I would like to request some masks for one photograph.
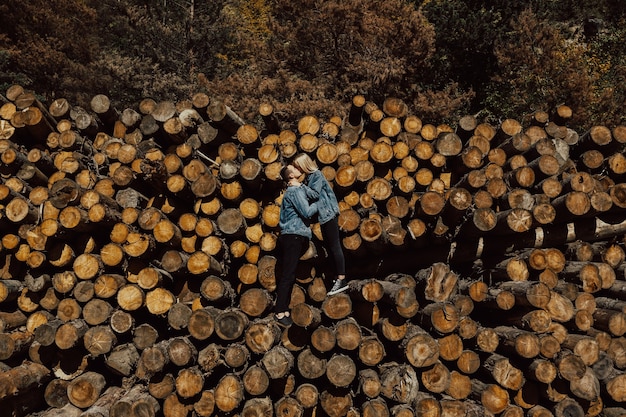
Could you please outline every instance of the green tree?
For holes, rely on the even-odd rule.
[[[484,97],[485,86],[489,81],[490,76],[497,68],[497,63],[493,51],[496,40],[502,31],[506,21],[513,15],[515,8],[514,4],[504,8],[495,1],[449,1],[433,0],[424,2],[424,12],[436,30],[436,51],[432,59],[433,65],[436,69],[433,82],[437,85],[451,79],[457,81],[462,88],[470,89],[476,93],[472,108],[474,112],[480,110]]]
[[[563,102],[573,109],[572,126],[583,127],[595,123],[600,123],[602,118],[616,114],[615,99],[624,97],[623,89],[618,82],[624,76],[624,63],[621,57],[614,59],[608,56],[603,56],[588,42],[581,37],[565,37],[559,27],[548,21],[538,19],[532,11],[527,9],[511,22],[511,32],[496,44],[495,55],[498,61],[499,71],[493,75],[487,103],[490,108],[503,116],[519,117],[535,110],[550,111]],[[605,113],[598,113],[601,108]]]
[[[16,82],[49,99],[63,97],[84,106],[93,95],[106,92],[117,107],[133,105],[143,98],[181,100],[202,89],[212,96],[221,97],[246,119],[256,118],[259,102],[271,100],[282,119],[292,121],[306,112],[326,116],[344,113],[351,97],[359,93],[378,103],[389,95],[404,99],[415,113],[434,123],[453,121],[462,113],[483,111],[482,116],[511,117],[562,102],[574,107],[576,121],[623,123],[622,107],[625,99],[626,49],[625,34],[626,10],[619,0],[545,2],[540,0],[517,3],[506,0],[345,1],[231,0],[202,1],[188,0],[32,0],[25,2],[6,0],[0,4],[0,89]]]
[[[626,123],[626,117],[623,106],[626,101],[626,45],[624,41],[626,37],[626,17],[617,22],[612,30],[602,30],[590,40],[588,50],[585,55],[585,59],[591,71],[595,75],[594,92],[594,99],[589,105],[589,124],[606,124],[614,126]]]
[[[255,114],[261,100],[272,99],[287,118],[307,111],[326,116],[342,113],[353,94],[365,94],[369,99],[380,102],[385,96],[393,95],[401,98],[422,114],[448,118],[466,104],[472,93],[460,89],[454,84],[439,86],[438,102],[432,102],[431,89],[424,88],[436,70],[429,65],[434,49],[434,28],[413,4],[401,0],[379,1],[339,1],[318,2],[311,0],[296,3],[285,0],[253,2],[267,19],[267,25],[252,22],[243,5],[249,6],[250,2],[238,2],[236,8],[230,11],[231,22],[236,27],[264,29],[237,31],[244,34],[238,39],[237,48],[227,55],[230,71],[227,76],[209,79],[209,87],[244,109],[246,116]]]
[[[126,104],[147,97],[162,100],[168,99],[177,100],[188,98],[197,85],[197,70],[199,66],[213,68],[218,64],[217,52],[223,43],[219,20],[219,16],[222,2],[197,2],[193,0],[178,1],[112,0],[104,0],[93,4],[98,11],[99,27],[108,29],[102,32],[101,52],[93,66],[114,81],[111,85],[111,95]]]
[[[95,11],[82,2],[63,0],[35,0],[24,2],[13,0],[6,0],[0,6],[0,48],[8,57],[8,67],[11,73],[21,75],[16,81],[25,80],[25,85],[38,93],[52,97],[72,91],[72,99],[79,100],[85,96],[80,91],[91,91],[96,88],[104,88],[104,84],[89,70],[88,66],[96,52],[97,42],[97,35],[94,31]]]

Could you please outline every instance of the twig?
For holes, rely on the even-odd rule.
[[[204,159],[208,161],[212,164],[216,166],[219,166],[220,164],[214,160],[207,156],[201,152],[200,151],[196,151],[197,155]]]

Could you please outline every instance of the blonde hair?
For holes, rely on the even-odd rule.
[[[319,169],[315,161],[309,157],[310,156],[304,153],[301,153],[294,158],[292,164],[304,173],[309,174]]]

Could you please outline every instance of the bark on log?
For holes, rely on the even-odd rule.
[[[5,399],[9,397],[25,393],[28,390],[38,385],[45,383],[50,374],[50,370],[41,364],[25,361],[21,365],[2,372],[0,375],[0,398]]]
[[[105,390],[95,403],[87,409],[81,413],[81,417],[105,417],[111,415],[110,410],[115,403],[125,392],[124,388],[112,386]]]

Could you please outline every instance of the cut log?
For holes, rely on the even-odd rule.
[[[215,324],[214,331],[222,340],[230,341],[239,338],[243,333],[248,324],[248,318],[240,309],[231,309],[220,312],[216,315],[214,320]]]
[[[509,406],[510,402],[508,391],[496,384],[486,384],[480,381],[474,379],[471,381],[472,389],[472,394],[479,399],[481,404],[485,407],[486,410],[495,414],[500,413],[506,409]]]
[[[94,326],[87,331],[83,337],[83,342],[87,350],[95,357],[104,354],[109,353],[117,342],[116,336],[108,326]]]
[[[483,365],[486,370],[488,370],[498,384],[504,388],[516,391],[522,388],[525,382],[525,379],[522,371],[510,363],[509,359],[501,355],[493,354],[485,360]]]
[[[501,340],[499,346],[503,349],[527,359],[536,357],[540,352],[539,338],[534,333],[516,329],[512,327],[499,326],[494,329]]]
[[[204,377],[201,371],[196,367],[182,369],[177,376],[175,385],[177,394],[182,398],[190,398],[200,393],[204,384]]]
[[[107,367],[114,371],[114,372],[124,376],[130,376],[133,372],[139,360],[139,354],[134,344],[121,344],[114,347],[105,362]]]
[[[82,410],[69,403],[59,408],[51,408],[44,412],[42,415],[46,417],[78,417],[82,414],[83,410]]]
[[[98,400],[106,385],[106,381],[104,376],[98,373],[90,371],[83,374],[72,380],[67,387],[67,392],[70,402],[77,407],[84,409],[93,405]]]
[[[18,366],[4,371],[0,373],[0,399],[6,399],[9,397],[25,393],[26,391],[46,382],[50,375],[50,370],[41,364],[27,361]]]
[[[81,417],[102,417],[111,415],[110,410],[115,403],[124,395],[125,391],[122,387],[111,386],[105,390],[103,394],[100,396],[96,402],[81,414]]]
[[[423,309],[423,310],[418,313],[422,316],[424,320],[428,320],[428,324],[437,331],[444,334],[450,333],[457,329],[460,317],[458,309],[453,305],[440,302],[427,305]]]
[[[422,329],[415,327],[410,329],[406,337],[402,343],[407,359],[414,367],[427,367],[433,365],[437,360],[439,356],[439,347],[437,344],[435,339]]]
[[[135,416],[146,416],[148,417],[156,415],[161,409],[160,405],[156,399],[149,395],[145,388],[139,385],[135,385],[129,390],[123,393],[123,395],[110,407],[109,414],[110,417],[131,415]]]

